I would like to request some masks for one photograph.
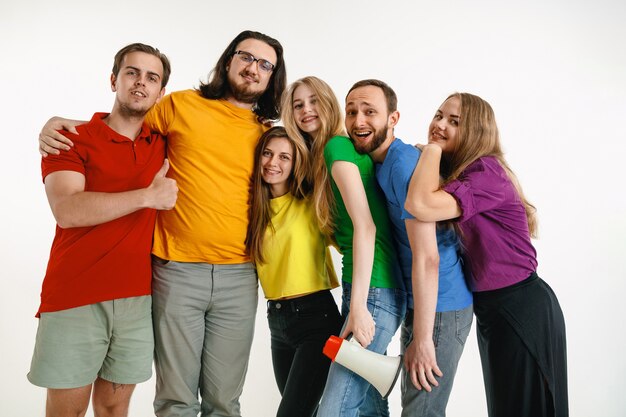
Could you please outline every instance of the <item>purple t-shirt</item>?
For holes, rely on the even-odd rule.
[[[470,164],[457,179],[445,185],[443,189],[456,199],[462,211],[458,220],[467,263],[466,277],[472,291],[477,292],[504,288],[526,279],[537,267],[536,252],[531,243],[525,210],[524,206],[515,188],[503,168],[495,157],[483,157]]]

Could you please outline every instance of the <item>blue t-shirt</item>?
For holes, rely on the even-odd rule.
[[[405,225],[405,220],[414,218],[404,207],[410,181],[421,152],[413,146],[404,143],[397,137],[390,145],[385,159],[382,164],[376,164],[376,177],[385,195],[389,215],[392,225],[393,235],[396,241],[403,279],[409,295],[408,306],[413,309],[411,277],[412,254]],[[472,295],[468,288],[463,274],[458,237],[452,228],[437,226],[437,241],[440,260],[438,295],[436,311],[440,312],[464,309],[472,303]]]

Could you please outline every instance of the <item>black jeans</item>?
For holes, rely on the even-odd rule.
[[[342,325],[342,319],[335,302],[329,290],[326,290],[296,298],[287,300],[268,301],[267,317],[271,334],[271,346],[274,374],[282,399],[277,412],[277,417],[314,416],[326,382],[330,361],[322,352],[325,343],[330,335],[338,335]]]

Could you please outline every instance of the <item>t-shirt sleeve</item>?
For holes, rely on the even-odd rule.
[[[506,189],[505,185],[508,179],[504,171],[496,160],[488,161],[478,160],[472,164],[455,180],[445,185],[442,189],[454,197],[460,206],[462,213],[458,220],[461,223],[482,212],[491,210],[499,206],[505,201],[506,195]],[[488,165],[498,164],[496,168]]]
[[[330,139],[330,140],[325,147],[324,152],[324,156],[327,167],[330,173],[334,161],[345,161],[357,164],[356,163],[356,158],[357,154],[351,141],[347,138],[337,136]]]
[[[85,170],[84,161],[77,147],[80,147],[76,140],[77,136],[64,132],[60,132],[70,139],[75,143],[75,146],[70,148],[68,151],[61,151],[59,155],[49,155],[41,160],[41,164],[42,176],[42,180],[45,181],[45,178],[51,173],[59,171],[74,171],[85,175]]]
[[[162,135],[167,136],[171,122],[174,119],[175,111],[172,95],[170,93],[164,97],[149,110],[144,119],[145,123],[151,131],[157,132]]]

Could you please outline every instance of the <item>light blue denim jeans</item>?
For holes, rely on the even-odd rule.
[[[461,357],[473,320],[473,308],[471,304],[463,310],[436,312],[433,333],[433,338],[437,363],[444,376],[436,378],[440,386],[433,387],[431,392],[416,389],[404,367],[402,373],[401,397],[402,401],[402,417],[444,417],[447,404],[453,385],[458,363]],[[413,339],[413,311],[409,309],[401,330],[401,348],[403,354]]]
[[[369,382],[339,364],[333,362],[330,369],[326,385],[318,412],[317,417],[350,416],[366,416],[368,412],[363,406],[367,397],[375,393]],[[375,323],[375,337],[367,349],[381,354],[385,352],[391,340],[401,323],[406,311],[406,294],[402,289],[370,288],[368,295],[367,306]],[[347,317],[351,296],[351,284],[343,281],[342,313]],[[377,403],[368,399],[368,405]]]

